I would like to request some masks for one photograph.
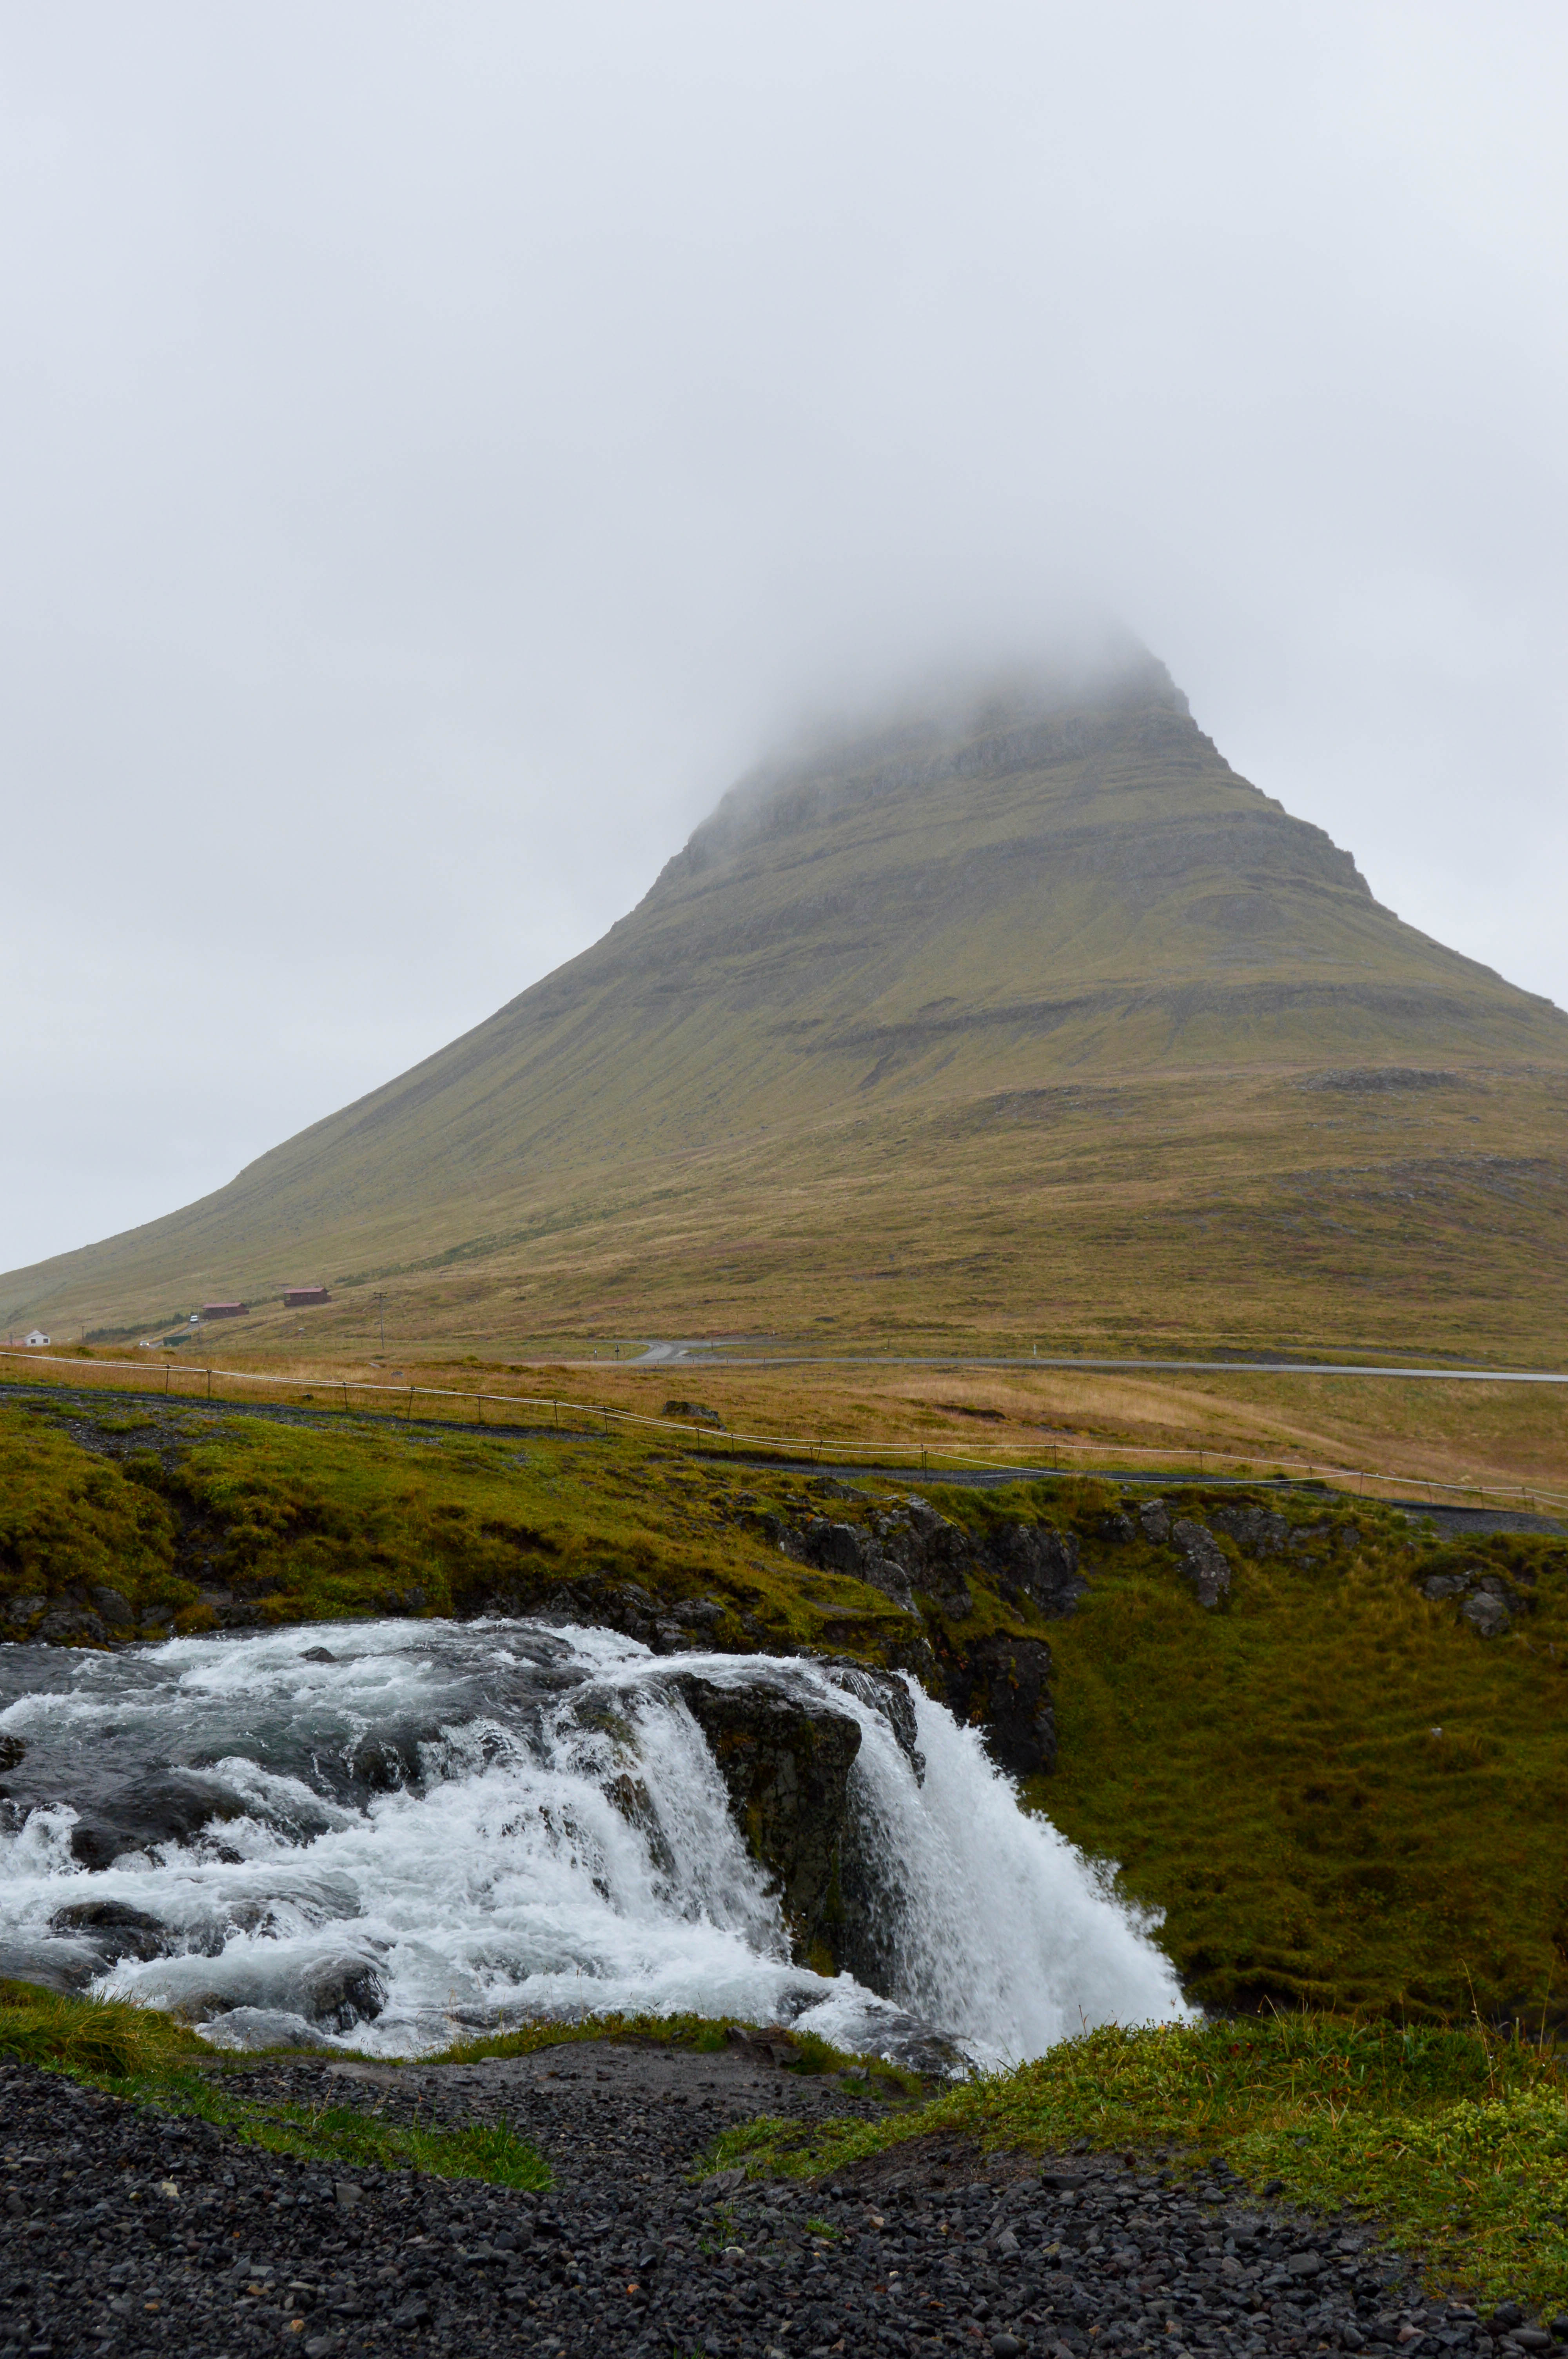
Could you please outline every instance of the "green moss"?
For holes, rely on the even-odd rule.
[[[1085,1552],[1091,1585],[1071,1618],[1051,1625],[1060,1751],[1057,1771],[1028,1792],[1080,1846],[1120,1863],[1123,1889],[1165,1914],[1162,1937],[1193,1995],[1209,2006],[1247,2008],[1271,2000],[1432,2021],[1464,2019],[1476,2004],[1487,2018],[1558,2022],[1568,2001],[1568,1847],[1561,1729],[1568,1689],[1568,1547],[1513,1534],[1439,1546],[1414,1541],[1404,1519],[1361,1504],[1328,1515],[1303,1504],[1290,1511],[1310,1545],[1252,1561],[1232,1552],[1233,1589],[1225,1611],[1196,1606],[1172,1552],[1139,1543]],[[1526,1601],[1509,1636],[1481,1640],[1450,1603],[1429,1603],[1419,1582],[1458,1562],[1502,1571]],[[1237,1501],[1219,1494],[1183,1504],[1195,1516]]]
[[[0,1597],[19,1599],[60,1593],[72,1586],[130,1588],[139,1596],[160,1592],[173,1568],[177,1526],[166,1504],[137,1483],[127,1481],[118,1467],[83,1450],[44,1419],[13,1409],[0,1414]]]
[[[349,2105],[315,2107],[257,2102],[198,2071],[106,2082],[114,2093],[138,2104],[203,2119],[266,2151],[355,2168],[409,2169],[426,2175],[473,2180],[513,2188],[542,2190],[552,2184],[547,2164],[530,2141],[518,2137],[506,2122],[466,2125],[454,2130],[417,2125],[398,2125]]]
[[[181,1631],[214,1627],[220,1614],[199,1599],[201,1586],[231,1591],[250,1621],[263,1625],[380,1613],[464,1614],[492,1606],[524,1610],[568,1586],[637,1585],[661,1612],[702,1595],[722,1607],[719,1628],[731,1642],[819,1644],[878,1658],[888,1637],[905,1635],[908,1621],[878,1593],[833,1575],[813,1576],[809,1595],[764,1533],[769,1512],[799,1512],[790,1483],[747,1474],[749,1508],[737,1506],[725,1481],[691,1482],[688,1469],[634,1444],[610,1450],[568,1437],[520,1451],[514,1440],[403,1433],[367,1419],[314,1426],[181,1410],[134,1421],[157,1445],[117,1455],[119,1419],[77,1440],[63,1425],[74,1403],[57,1411],[0,1407],[0,1601],[113,1585],[140,1609],[165,1601],[178,1608]]]
[[[24,1983],[0,1981],[0,2051],[32,2064],[71,2071],[86,2078],[124,2078],[167,2070],[190,2057],[211,2053],[196,2034],[168,2017],[119,2002],[81,2000]]]

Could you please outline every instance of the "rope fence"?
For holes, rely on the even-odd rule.
[[[460,1404],[485,1426],[485,1409],[548,1411],[553,1430],[562,1430],[562,1413],[605,1435],[631,1429],[737,1458],[757,1451],[816,1464],[861,1462],[870,1466],[906,1461],[925,1474],[942,1469],[1034,1473],[1043,1469],[1017,1465],[1016,1446],[1005,1443],[953,1445],[927,1439],[856,1443],[829,1437],[751,1432],[556,1397],[324,1376],[312,1379],[165,1362],[161,1386],[156,1383],[157,1369],[143,1362],[90,1362],[0,1347],[0,1360],[67,1370],[77,1379],[123,1372],[155,1380],[146,1388],[164,1397],[191,1398],[190,1391],[173,1388],[172,1377],[205,1381],[193,1397],[211,1401],[215,1377],[224,1384],[280,1387],[315,1407],[351,1408],[351,1394],[385,1397],[393,1408],[412,1422],[416,1400]],[[1427,1476],[1198,1447],[1099,1443],[1052,1439],[1052,1472],[1094,1473],[1092,1464],[1062,1464],[1063,1459],[1152,1460],[1152,1473],[1172,1467],[1173,1460],[1195,1464],[1200,1477],[1211,1466],[1290,1478],[1319,1480],[1355,1487],[1424,1491],[1431,1505],[1441,1504],[1438,1494],[1458,1505],[1502,1506],[1519,1513],[1568,1509],[1568,1494],[1526,1485],[1446,1483]]]

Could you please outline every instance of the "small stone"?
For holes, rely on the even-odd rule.
[[[1291,2275],[1303,2279],[1318,2275],[1322,2267],[1322,2258],[1316,2252],[1304,2250],[1290,2255],[1285,2265]]]
[[[395,2325],[408,2327],[424,2323],[430,2317],[430,2306],[427,2300],[417,2295],[409,2295],[392,2314],[392,2322]]]
[[[1460,1609],[1461,1615],[1481,1637],[1489,1639],[1507,1633],[1511,1628],[1512,1617],[1502,1599],[1484,1592],[1470,1596]]]
[[[336,2181],[333,2190],[335,2201],[342,2208],[351,2208],[362,2201],[362,2190],[355,2182]]]
[[[1005,2332],[993,2336],[990,2347],[994,2359],[1021,2359],[1025,2347],[1014,2335]]]
[[[1545,2351],[1551,2347],[1552,2336],[1545,2329],[1528,2327],[1522,2327],[1515,2331],[1515,2338],[1525,2350],[1532,2352]]]

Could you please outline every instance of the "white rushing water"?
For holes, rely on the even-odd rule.
[[[1133,1916],[1046,1821],[1023,1813],[972,1733],[912,1687],[923,1781],[884,1716],[828,1669],[788,1658],[692,1655],[660,1659],[614,1633],[511,1622],[459,1625],[387,1621],[98,1654],[0,1648],[0,1760],[24,1747],[0,1810],[0,1972],[39,1973],[183,2014],[216,2039],[244,2047],[302,2036],[400,2056],[541,2017],[687,2010],[795,2024],[857,2049],[899,2052],[918,2027],[945,2036],[981,2063],[1028,2057],[1088,2025],[1174,2019],[1184,2014],[1171,1966]],[[872,1862],[881,1995],[847,1974],[828,1979],[791,1962],[781,1915],[730,1821],[722,1779],[673,1680],[687,1672],[721,1687],[766,1687],[850,1714],[862,1731],[849,1788],[860,1855]],[[176,1791],[178,1833],[135,1845],[136,1815]]]

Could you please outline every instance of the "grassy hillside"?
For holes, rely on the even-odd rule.
[[[724,1330],[1066,1338],[1110,1336],[1539,1354],[1554,1348],[1568,1302],[1568,1017],[1405,926],[1373,900],[1349,856],[1231,771],[1159,666],[1141,658],[1091,690],[1043,688],[883,729],[743,783],[602,941],[415,1071],[265,1157],[221,1192],[146,1228],[0,1281],[0,1319],[105,1329],[155,1321],[216,1296],[257,1300],[256,1341],[282,1340],[281,1286],[319,1277],[339,1297],[315,1325],[331,1342],[367,1334],[372,1290],[393,1294],[398,1334],[500,1344],[533,1334]]]

